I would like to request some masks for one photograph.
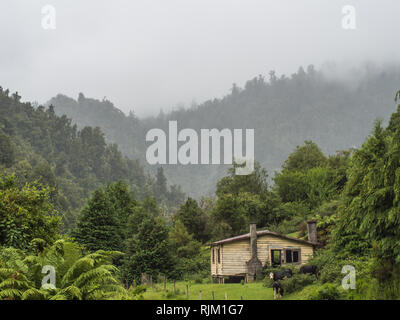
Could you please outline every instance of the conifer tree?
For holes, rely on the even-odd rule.
[[[142,221],[137,221],[133,215],[129,218],[127,230],[128,237],[126,241],[125,254],[122,270],[124,281],[130,284],[134,279],[139,280],[142,273],[150,274],[154,277],[160,274],[166,274],[171,275],[173,272],[173,259],[167,226],[165,222],[162,218],[147,214]]]
[[[114,211],[114,207],[111,200],[108,195],[104,190],[100,189],[96,190],[86,206],[82,211],[77,227],[73,234],[77,241],[86,247],[89,251],[104,250],[121,250],[122,240],[122,235],[118,219]]]

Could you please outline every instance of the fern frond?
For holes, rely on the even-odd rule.
[[[8,289],[0,290],[0,299],[5,300],[20,300],[21,298],[21,294],[20,290],[16,289],[13,289],[9,288]]]
[[[31,288],[22,293],[22,297],[21,295],[22,300],[45,300],[46,298],[46,293],[41,290],[35,289],[36,288]]]

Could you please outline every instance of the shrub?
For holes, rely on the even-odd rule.
[[[167,300],[179,300],[183,299],[181,295],[182,295],[182,292],[177,287],[174,293],[173,289],[172,291],[167,290],[163,293],[163,297]]]
[[[339,299],[340,295],[338,288],[335,284],[330,283],[326,283],[316,288],[315,288],[309,293],[308,298],[310,300],[335,300]]]
[[[272,288],[273,283],[274,281],[268,277],[267,276],[264,280],[263,285],[264,286],[268,288]]]
[[[212,278],[209,276],[208,276],[204,278],[203,281],[204,284],[211,284],[212,282]]]
[[[198,284],[202,284],[203,283],[203,279],[201,275],[196,275],[194,278],[194,283]]]
[[[319,281],[322,283],[335,283],[339,285],[345,275],[342,271],[343,266],[347,265],[354,266],[358,278],[369,278],[373,273],[373,260],[368,257],[364,257],[350,256],[342,257],[338,256],[335,252],[328,250],[321,250],[317,256],[312,259],[311,263],[317,265],[319,272]]]
[[[301,290],[302,289],[306,286],[313,284],[316,280],[316,279],[315,275],[303,274],[295,274],[290,278],[286,278],[280,282],[283,286],[285,293],[290,293]]]
[[[168,291],[165,293],[165,298],[167,299],[171,299],[176,298],[176,294],[174,292]]]
[[[134,296],[135,295],[139,295],[143,294],[147,290],[145,285],[141,285],[137,286],[133,291]]]

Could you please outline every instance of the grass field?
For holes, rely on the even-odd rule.
[[[255,282],[242,285],[243,284],[189,284],[189,300],[200,300],[200,290],[201,292],[202,300],[212,300],[212,295],[213,291],[215,300],[225,300],[225,294],[227,294],[228,300],[273,300],[273,293],[272,288],[264,287],[262,282]],[[173,294],[173,283],[168,283],[165,291],[163,284],[158,284],[151,287],[147,287],[147,291],[142,295],[145,300],[186,300],[186,286],[187,282],[177,282],[175,287],[177,294]],[[307,289],[306,287],[303,291],[283,296],[283,300],[301,300],[306,298],[304,292],[302,292]]]

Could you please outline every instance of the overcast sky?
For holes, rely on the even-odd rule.
[[[75,98],[82,91],[86,96],[101,99],[105,96],[126,113],[132,108],[138,116],[144,116],[158,113],[160,109],[169,110],[182,102],[188,106],[193,101],[200,103],[208,99],[225,95],[235,81],[241,87],[249,78],[275,70],[279,74],[292,74],[302,65],[314,64],[317,68],[329,60],[352,65],[369,60],[378,63],[400,60],[400,37],[400,1],[392,0],[223,0],[117,0],[110,1],[92,0],[79,1],[75,0],[0,0],[0,13],[1,47],[0,54],[0,85],[20,93],[24,100],[45,102],[58,93],[63,93]],[[344,5],[353,5],[356,10],[356,30],[343,30],[342,25],[342,9]],[[42,7],[49,4],[56,8],[56,30],[46,30],[42,28]]]

